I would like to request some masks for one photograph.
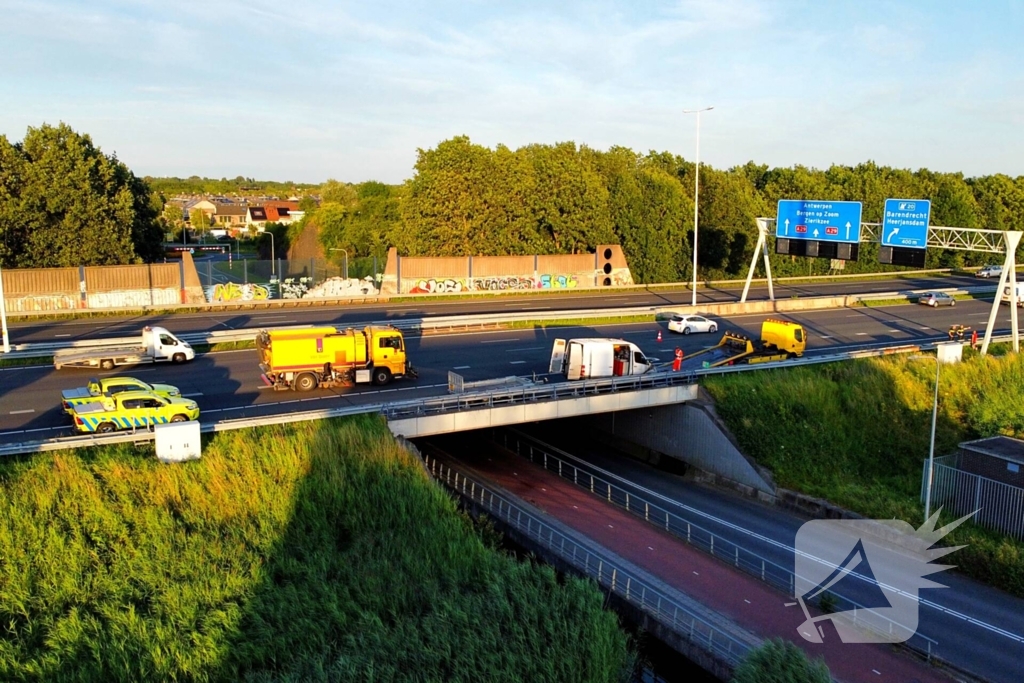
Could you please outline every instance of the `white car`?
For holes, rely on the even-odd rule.
[[[698,315],[673,315],[670,320],[668,326],[670,331],[686,335],[697,332],[702,333],[715,333],[718,328],[717,322]]]
[[[987,265],[982,268],[976,273],[976,277],[984,278],[999,277],[1002,275],[1002,265]]]

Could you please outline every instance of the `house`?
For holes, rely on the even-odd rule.
[[[247,226],[253,226],[262,233],[264,227],[267,222],[267,212],[263,206],[248,206],[245,218],[245,222]]]
[[[242,204],[228,203],[218,203],[216,206],[216,212],[214,218],[216,225],[228,228],[239,227],[247,223],[248,207]]]
[[[185,204],[184,209],[190,220],[193,212],[198,211],[205,213],[208,219],[212,220],[217,211],[217,205],[207,199],[197,199],[189,201]]]
[[[275,222],[284,224],[288,224],[298,220],[302,217],[303,213],[299,211],[298,201],[269,201],[264,203],[263,208],[265,209],[267,217],[267,222]]]

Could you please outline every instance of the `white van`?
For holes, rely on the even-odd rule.
[[[565,340],[555,338],[549,370],[552,373],[562,373],[570,380],[637,375],[641,375],[652,369],[653,364],[636,345],[621,339],[593,338]]]
[[[1009,303],[1011,294],[1011,286],[1015,286],[1016,292],[1016,298],[1018,307],[1024,306],[1024,282],[1017,282],[1012,285],[1008,285],[1004,286],[1001,299],[1002,302]]]

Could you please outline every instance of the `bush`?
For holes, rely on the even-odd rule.
[[[417,460],[396,445],[381,420],[365,417],[222,433],[209,440],[202,460],[168,467],[123,446],[43,456],[0,466],[0,680],[95,681],[178,680],[213,681],[437,680],[464,681],[616,681],[628,660],[627,640],[594,584],[573,578],[561,581],[549,567],[519,562],[488,547],[448,496],[430,481]]]
[[[766,641],[758,648],[750,652],[737,668],[732,679],[733,683],[831,683],[831,676],[828,668],[822,659],[809,660],[805,653],[793,643],[779,638],[775,638]]]

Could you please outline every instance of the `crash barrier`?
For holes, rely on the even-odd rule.
[[[663,318],[676,314],[697,313],[720,316],[756,313],[791,312],[845,307],[862,301],[915,298],[924,291],[945,291],[953,295],[994,293],[995,287],[974,287],[962,289],[924,290],[914,292],[794,299],[701,305],[695,308],[690,306],[609,308],[548,311],[528,311],[512,313],[494,313],[386,320],[355,324],[359,327],[366,325],[389,325],[408,333],[418,332],[424,334],[500,329],[514,323],[584,319],[589,320],[609,320],[647,316]],[[43,357],[63,348],[95,348],[132,345],[138,341],[135,337],[56,342],[11,343],[12,352],[5,357]],[[193,344],[210,344],[253,340],[261,327],[221,331],[179,334],[178,338]],[[277,327],[271,329],[290,329],[310,325]]]
[[[779,590],[794,599],[796,573],[770,560],[740,544],[716,534],[692,519],[674,513],[589,472],[557,456],[552,447],[513,430],[503,430],[501,437],[494,442],[552,473],[572,482],[577,486],[669,533],[682,541]],[[847,596],[832,590],[828,593],[835,599],[835,611],[853,611],[852,623],[859,628],[877,631],[876,622],[889,623],[888,633],[880,632],[882,636],[890,637],[896,628],[900,631],[915,630],[893,621]],[[930,661],[938,641],[915,632],[913,637],[904,644]],[[858,619],[858,611],[872,613],[875,621]]]
[[[945,506],[955,515],[973,514],[973,523],[1011,536],[1019,540],[1024,540],[1024,488],[999,481],[961,469],[961,454],[955,454],[934,458],[931,497],[932,510]],[[926,459],[923,466],[921,501],[925,501],[928,476],[928,463]]]
[[[631,571],[603,554],[582,545],[513,502],[491,490],[479,480],[469,476],[428,454],[423,454],[423,460],[431,476],[448,488],[469,500],[497,520],[551,551],[581,574],[596,581],[601,588],[620,597],[690,644],[703,649],[734,668],[758,642],[748,635],[744,638],[738,627],[735,634],[722,629],[694,606],[686,606],[658,590]]]

